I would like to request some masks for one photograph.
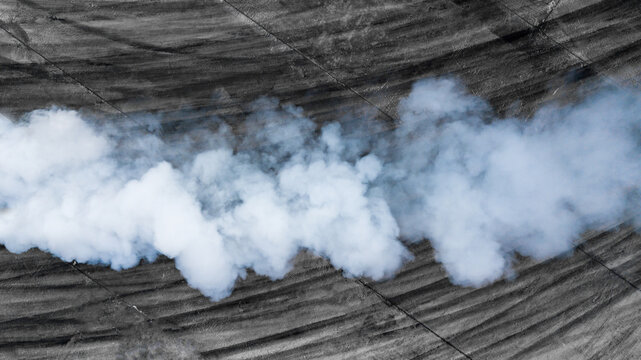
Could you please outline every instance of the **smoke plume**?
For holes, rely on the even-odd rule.
[[[192,137],[170,145],[153,132],[133,132],[93,123],[74,111],[55,108],[31,112],[16,122],[0,116],[0,241],[13,253],[37,247],[68,261],[108,264],[116,270],[137,265],[142,257],[152,260],[160,253],[172,258],[189,283],[214,300],[228,295],[235,281],[249,268],[275,279],[284,276],[290,268],[290,260],[303,248],[325,257],[349,276],[366,276],[377,279],[391,276],[411,255],[401,241],[431,240],[438,258],[456,284],[480,286],[505,276],[515,252],[542,260],[568,251],[583,231],[625,218],[638,204],[633,202],[641,179],[639,138],[641,94],[626,88],[603,88],[574,105],[543,107],[531,119],[497,118],[485,101],[469,94],[455,79],[444,78],[419,81],[399,106],[400,123],[394,130],[375,137],[353,131],[347,134],[338,122],[319,128],[298,109],[265,97],[252,104],[253,112],[234,130],[219,119],[211,119],[217,130],[198,133],[198,147]]]

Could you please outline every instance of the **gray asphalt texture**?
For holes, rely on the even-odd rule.
[[[347,114],[363,113],[394,126],[398,101],[409,92],[412,82],[425,77],[452,74],[460,77],[473,93],[488,100],[499,114],[527,116],[549,101],[572,101],[576,91],[602,79],[637,87],[641,76],[641,6],[638,1],[582,0],[275,1],[271,0],[134,1],[0,0],[0,112],[16,117],[28,111],[55,105],[78,109],[93,116],[124,121],[142,112],[163,116],[163,131],[168,140],[207,127],[207,119],[216,114],[233,124],[242,121],[248,103],[264,94],[300,106],[319,123],[345,118]],[[231,297],[213,303],[186,284],[170,259],[162,258],[119,273],[102,266],[67,263],[36,249],[19,255],[0,249],[0,359],[178,359],[207,358],[256,359],[641,359],[641,237],[629,226],[618,226],[584,235],[571,255],[543,262],[520,258],[515,267],[518,277],[477,289],[452,286],[427,241],[410,247],[416,257],[394,278],[383,282],[346,278],[324,260],[303,252],[296,258],[293,272],[277,282],[252,274],[238,283]]]

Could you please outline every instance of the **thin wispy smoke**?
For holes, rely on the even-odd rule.
[[[234,131],[215,118],[218,130],[199,134],[199,147],[191,139],[169,146],[156,134],[123,132],[114,127],[90,125],[78,112],[56,108],[28,113],[19,123],[0,117],[0,241],[11,251],[20,252],[36,246],[68,261],[110,264],[115,270],[135,266],[143,258],[153,259],[160,253],[172,258],[189,283],[214,300],[228,295],[237,279],[247,268],[276,279],[289,272],[292,258],[303,248],[325,257],[349,276],[390,277],[411,255],[399,239],[414,241],[429,239],[454,283],[478,286],[494,281],[509,272],[511,259],[517,253],[543,259],[568,251],[583,230],[625,218],[638,204],[632,201],[641,179],[639,138],[641,95],[631,89],[609,88],[590,95],[577,105],[544,107],[530,119],[497,119],[486,102],[468,94],[456,80],[444,78],[419,81],[399,106],[401,123],[396,129],[374,139],[364,134],[344,134],[338,122],[319,128],[296,107],[280,105],[275,99],[263,98],[253,104],[253,113]]]

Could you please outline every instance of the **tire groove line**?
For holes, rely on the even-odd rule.
[[[0,28],[12,38],[19,42],[21,45],[41,58],[48,64],[52,66],[56,69],[61,72],[63,76],[68,78],[83,88],[89,93],[97,98],[103,103],[107,105],[113,109],[126,118],[129,119],[131,118],[120,108],[114,104],[113,104],[94,90],[74,76],[69,73],[60,66],[51,60],[47,57],[41,52],[37,50],[15,35],[0,22]]]
[[[384,304],[393,309],[401,313],[408,318],[412,320],[424,329],[430,333],[435,336],[442,342],[452,348],[467,359],[472,360],[473,358],[457,346],[430,327],[424,322],[420,320],[413,315],[408,311],[399,305],[392,301],[376,289],[371,285],[361,279],[357,279],[354,281],[367,289],[379,298]]]
[[[231,8],[237,13],[245,18],[258,27],[263,31],[285,46],[299,55],[319,69],[329,77],[336,83],[358,97],[369,105],[373,107],[386,118],[394,123],[398,123],[400,121],[383,109],[374,103],[362,94],[332,73],[320,63],[274,33],[267,28],[241,9],[227,0],[223,0],[221,1]]]

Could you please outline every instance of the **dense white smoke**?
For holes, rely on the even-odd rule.
[[[249,267],[260,273],[275,278],[284,276],[289,269],[291,258],[303,247],[332,260],[332,264],[355,276],[365,275],[380,278],[392,274],[410,254],[397,239],[399,230],[384,199],[368,193],[368,185],[382,170],[380,161],[371,155],[350,162],[341,158],[341,136],[339,126],[328,126],[316,137],[313,122],[301,116],[299,109],[288,108],[278,109],[278,103],[262,98],[255,105],[257,111],[244,122],[247,131],[239,147],[261,145],[259,150],[233,153],[230,132],[222,125],[220,132],[208,134],[211,149],[192,155],[188,146],[177,152],[152,135],[119,136],[113,129],[94,129],[77,112],[57,109],[37,111],[28,114],[22,122],[15,124],[5,118],[0,119],[0,195],[3,211],[0,217],[0,239],[10,251],[19,252],[36,246],[69,261],[106,263],[117,269],[136,265],[142,257],[153,258],[158,252],[174,259],[190,284],[214,299],[227,295],[238,277]]]
[[[328,259],[351,276],[389,277],[411,256],[399,239],[429,239],[454,282],[477,286],[496,280],[507,272],[514,252],[542,259],[567,251],[583,230],[625,217],[641,179],[639,140],[641,95],[629,89],[608,89],[589,96],[579,105],[543,108],[530,120],[493,118],[489,105],[470,95],[453,79],[433,79],[418,82],[399,108],[402,123],[394,130],[374,140],[363,134],[344,135],[339,123],[318,128],[295,107],[281,106],[274,99],[260,99],[253,104],[254,112],[234,132],[217,119],[218,131],[200,132],[198,148],[191,138],[170,146],[151,133],[125,133],[113,127],[91,125],[75,111],[54,109],[34,111],[16,123],[0,116],[0,240],[10,251],[19,252],[36,246],[66,260],[108,264],[117,269],[135,266],[143,256],[152,260],[158,253],[171,257],[190,284],[215,300],[228,295],[236,279],[248,268],[276,279],[288,273],[291,258],[303,247]]]

